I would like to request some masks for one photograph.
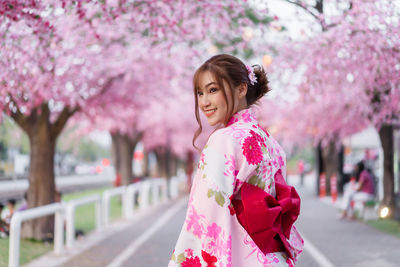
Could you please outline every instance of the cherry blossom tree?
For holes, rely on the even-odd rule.
[[[294,131],[305,136],[310,136],[316,141],[326,142],[341,140],[343,137],[358,131],[369,124],[374,125],[379,132],[384,152],[384,196],[383,205],[394,206],[393,180],[393,143],[389,141],[393,139],[393,125],[398,125],[400,84],[398,75],[400,54],[398,49],[400,40],[399,25],[399,6],[389,1],[352,1],[347,4],[350,8],[340,15],[329,17],[332,26],[325,25],[325,30],[303,41],[292,43],[281,50],[281,55],[284,63],[279,67],[289,69],[294,73],[300,73],[302,78],[295,85],[299,90],[299,96],[297,104],[288,113],[300,115],[308,122],[300,125],[304,128],[293,127]],[[322,21],[326,22],[327,18],[319,17]]]
[[[55,189],[54,176],[54,151],[57,138],[70,118],[78,112],[94,110],[90,106],[100,104],[96,99],[110,91],[117,92],[114,85],[127,78],[128,62],[124,60],[131,47],[142,45],[158,46],[162,49],[170,48],[177,42],[195,42],[203,40],[210,33],[226,29],[225,25],[229,25],[229,16],[239,16],[246,8],[247,4],[240,1],[211,2],[207,1],[116,1],[56,1],[52,0],[38,1],[21,1],[15,0],[0,2],[0,32],[2,36],[0,50],[0,108],[18,124],[29,136],[31,151],[28,198],[28,204],[31,208],[53,202]],[[51,230],[52,221],[45,217],[25,226],[27,235],[42,240]],[[133,89],[129,94],[137,95]]]
[[[169,38],[157,42],[151,41],[140,45],[141,41],[135,40],[141,48],[135,47],[127,49],[121,46],[117,51],[125,50],[125,54],[136,55],[130,59],[124,58],[119,60],[117,65],[122,66],[121,71],[124,82],[112,85],[114,89],[109,91],[112,96],[115,89],[121,92],[118,100],[107,94],[97,99],[93,109],[87,109],[81,113],[91,117],[89,125],[110,131],[113,142],[113,148],[117,175],[121,175],[123,184],[129,183],[132,175],[131,165],[132,153],[137,142],[142,136],[147,150],[154,150],[161,165],[168,167],[166,153],[178,154],[182,156],[193,150],[190,146],[191,134],[194,130],[194,124],[195,120],[187,109],[192,106],[191,77],[194,70],[194,66],[200,62],[201,55],[209,56],[207,50],[223,36],[236,39],[234,45],[239,46],[246,46],[248,40],[241,37],[247,28],[241,25],[253,26],[251,20],[239,19],[248,15],[248,8],[244,14],[230,11],[225,14],[221,14],[219,24],[211,23],[207,19],[204,25],[208,27],[192,27],[190,33],[182,36],[193,40],[206,38],[206,40],[197,45],[192,41],[187,44],[180,42],[173,45]],[[225,50],[231,51],[233,43],[224,44]],[[187,23],[194,26],[199,23],[188,18]],[[148,55],[156,56],[163,59],[151,59]],[[124,155],[117,156],[121,150],[125,150]],[[148,79],[157,74],[157,80]],[[118,164],[123,161],[123,171]],[[167,75],[162,76],[163,70],[167,70]],[[254,21],[257,13],[251,13]],[[180,35],[171,38],[180,40]],[[162,175],[168,176],[163,167],[164,171]],[[182,129],[182,125],[190,126]],[[130,95],[133,99],[123,96]],[[202,21],[205,15],[200,15]],[[117,41],[122,38],[112,38]],[[112,109],[118,112],[108,112]],[[229,9],[233,8],[229,4]],[[116,107],[121,104],[121,108]]]
[[[166,147],[168,143],[167,139],[177,130],[168,128],[171,121],[170,117],[176,120],[178,115],[172,111],[183,104],[180,100],[186,94],[181,85],[177,84],[179,79],[185,81],[184,74],[181,70],[185,70],[187,66],[184,59],[189,55],[184,53],[185,57],[171,56],[172,51],[160,50],[155,47],[140,46],[140,48],[135,48],[127,54],[126,68],[122,74],[112,82],[110,90],[94,101],[92,105],[84,110],[76,120],[84,127],[101,129],[109,131],[112,137],[114,160],[117,175],[121,175],[123,184],[129,184],[132,177],[132,157],[135,146],[140,139],[145,138],[146,149],[152,149],[158,146]],[[86,120],[86,124],[82,125],[82,120]]]
[[[2,111],[11,117],[24,131],[28,135],[30,143],[30,160],[28,202],[29,207],[34,207],[54,202],[55,185],[54,180],[54,156],[56,140],[70,117],[79,110],[84,102],[102,91],[102,86],[89,77],[94,73],[88,66],[90,61],[96,62],[96,53],[87,49],[96,38],[91,32],[88,24],[78,25],[78,20],[76,13],[66,14],[60,15],[54,15],[50,25],[48,20],[43,24],[34,24],[32,20],[10,18],[2,20],[1,29],[2,35],[6,37],[1,42],[0,77],[1,85],[0,94]],[[48,218],[44,218],[25,225],[23,230],[27,236],[43,239],[52,230],[52,221]],[[89,79],[74,79],[80,73],[88,74]],[[41,20],[36,17],[32,19]],[[24,13],[25,8],[21,8]]]

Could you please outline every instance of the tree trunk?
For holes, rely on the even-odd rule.
[[[148,177],[150,176],[149,155],[147,151],[146,150],[142,153],[144,153],[143,162],[143,175],[144,177]]]
[[[31,150],[30,155],[29,186],[27,195],[28,197],[28,208],[32,208],[50,204],[54,202],[55,190],[54,163],[55,143],[55,139],[50,137],[47,130],[41,127],[40,131],[29,136]],[[28,238],[33,238],[39,240],[47,239],[52,237],[54,232],[54,216],[47,216],[24,223],[22,233],[23,237]]]
[[[345,175],[343,171],[344,169],[344,146],[342,145],[341,144],[340,149],[338,152],[338,166],[337,173],[338,171],[337,184],[337,190],[339,194],[343,194],[343,183],[348,181],[345,181]]]
[[[133,163],[133,153],[136,146],[141,137],[141,134],[135,134],[133,137],[126,134],[121,134],[120,132],[111,133],[112,139],[112,148],[113,160],[116,173],[117,177],[119,174],[121,178],[121,184],[126,185],[130,184],[133,174],[132,161]]]
[[[319,187],[320,181],[320,174],[325,172],[325,168],[324,163],[322,156],[322,147],[321,143],[319,143],[316,149],[316,164],[317,174],[316,181],[317,179],[316,188],[317,197],[320,193],[320,185]]]
[[[330,186],[330,179],[332,175],[336,175],[336,176],[338,180],[339,174],[338,176],[339,162],[339,152],[335,143],[336,142],[330,142],[327,146],[322,149],[322,159],[324,163],[325,168],[326,182],[326,191],[327,195],[330,195],[331,191]]]
[[[383,186],[384,194],[383,198],[382,205],[389,207],[393,211],[395,207],[394,188],[394,158],[393,135],[393,125],[383,125],[379,131],[380,140],[382,145],[384,157],[384,161],[383,172],[384,170],[383,179]]]
[[[178,167],[178,159],[179,161],[178,157],[172,154],[170,157],[170,176],[175,176],[177,175]]]
[[[116,176],[120,175],[121,170],[121,166],[120,161],[121,163],[119,148],[119,143],[116,134],[110,133],[112,140],[112,147],[111,145],[112,152],[111,150],[112,161],[116,175]]]
[[[169,170],[168,153],[167,148],[163,147],[157,147],[154,151],[156,156],[157,162],[157,176],[160,177],[168,178],[169,176]]]
[[[28,135],[30,143],[30,154],[29,185],[27,195],[28,208],[32,208],[50,204],[54,202],[55,198],[55,191],[54,158],[56,141],[67,121],[77,109],[71,110],[66,106],[54,122],[50,124],[50,111],[46,103],[38,109],[34,109],[30,115],[26,117],[18,111],[11,116]],[[53,237],[54,221],[54,216],[49,216],[24,222],[21,235],[25,238],[31,238],[39,240],[48,239]]]

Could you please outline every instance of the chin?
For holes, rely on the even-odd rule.
[[[208,124],[211,126],[215,126],[223,122],[219,120],[211,119],[213,120],[207,120]]]
[[[210,126],[214,126],[219,122],[212,121],[208,121],[208,123]]]

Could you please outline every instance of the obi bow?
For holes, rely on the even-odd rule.
[[[280,169],[275,175],[275,183],[276,197],[274,197],[260,188],[256,186],[246,183],[243,184],[241,190],[241,200],[233,199],[232,203],[236,213],[238,220],[258,247],[264,254],[273,252],[286,251],[289,257],[293,259],[294,257],[290,251],[287,239],[289,239],[291,227],[298,217],[300,210],[300,198],[295,189],[291,186],[287,185],[282,175]]]

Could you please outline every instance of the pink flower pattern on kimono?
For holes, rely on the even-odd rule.
[[[233,116],[234,117],[230,117],[232,118],[228,121],[227,126],[229,126],[235,123],[236,122],[238,122],[238,118],[237,118]]]
[[[268,136],[266,137],[270,137],[270,135],[267,130],[262,127],[258,124],[257,126]]]
[[[288,265],[288,267],[294,267],[293,262],[289,259],[291,258],[287,258],[286,262]]]
[[[255,165],[260,163],[261,162],[263,158],[263,154],[260,146],[255,136],[248,136],[245,140],[242,147],[243,151],[243,153],[245,156],[248,163],[251,164]]]
[[[193,257],[193,249],[189,248],[187,249],[185,249],[185,253],[187,256],[188,257]]]
[[[186,259],[182,264],[181,266],[184,267],[202,267],[201,265],[200,258],[197,256],[195,257],[186,258]]]
[[[221,230],[221,226],[220,228],[216,223],[212,223],[212,225],[207,227],[207,231],[206,236],[214,239],[217,239],[219,234],[220,234]]]
[[[188,216],[188,220],[186,221],[187,225],[186,229],[189,231],[193,228],[193,234],[199,238],[201,238],[203,231],[202,227],[199,222],[201,217],[197,214],[196,210],[192,207],[189,209]]]
[[[227,250],[227,246],[225,242],[223,240],[219,239],[214,239],[214,240],[210,242],[208,247],[210,250],[212,254],[219,255],[226,255]]]
[[[225,157],[227,161],[225,163],[228,167],[229,168],[225,170],[224,173],[225,176],[229,176],[236,177],[238,170],[236,170],[236,165],[234,156],[225,154],[224,157]]]
[[[246,137],[248,135],[248,131],[240,127],[235,124],[234,124],[229,127],[224,129],[224,133],[231,135],[234,139],[236,139],[240,142],[242,142],[242,139]],[[239,124],[238,122],[237,124]]]
[[[250,113],[246,112],[245,112],[243,113],[242,114],[242,118],[245,123],[247,123],[251,122],[252,118],[251,120],[251,116]]]
[[[283,158],[281,156],[279,157],[278,158],[279,167],[282,167],[284,164]]]
[[[276,255],[272,254],[268,254],[266,255],[259,250],[257,246],[254,242],[249,235],[246,234],[246,236],[243,242],[244,242],[244,244],[248,245],[252,248],[252,252],[246,257],[248,257],[254,253],[257,253],[257,255],[256,255],[259,262],[263,264],[263,266],[273,266],[272,263],[278,263],[280,262]]]
[[[209,240],[207,247],[202,248],[211,251],[211,254],[221,257],[225,256],[228,252],[228,248],[230,248],[230,241],[231,239],[229,235],[228,241],[224,241],[225,234],[222,230],[222,228],[215,223],[210,224],[205,220],[204,216],[198,214],[198,213],[193,206],[189,209],[188,216],[188,220],[186,221],[187,225],[186,229],[190,232],[191,231],[197,238],[205,240]],[[207,229],[206,231],[203,229]]]
[[[204,167],[205,161],[205,155],[203,151],[200,156],[200,159],[198,164],[198,168]]]
[[[257,141],[258,142],[265,147],[266,146],[265,143],[264,139],[258,134],[256,133],[252,130],[250,130],[250,133]]]
[[[236,194],[241,187],[244,182],[238,179],[235,180],[235,181],[233,193]],[[233,195],[230,197],[233,198]]]

